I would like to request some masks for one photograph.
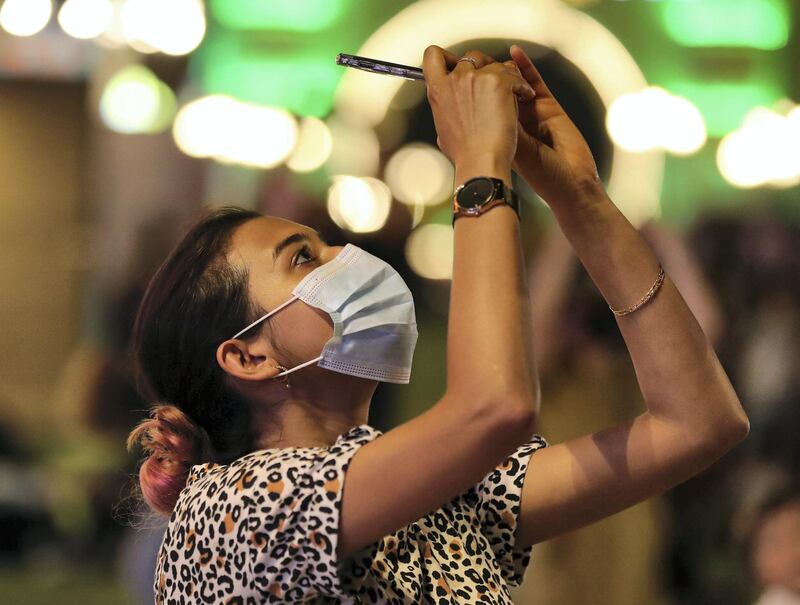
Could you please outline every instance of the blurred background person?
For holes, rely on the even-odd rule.
[[[800,605],[800,485],[794,484],[775,494],[763,504],[753,530],[752,555],[757,578],[764,591],[756,605]]]
[[[753,581],[750,587],[751,601],[757,605],[795,605],[800,603],[800,485],[795,478],[779,467],[772,465],[761,465],[757,479],[752,484],[752,495],[742,503],[731,530],[741,543],[747,571]]]

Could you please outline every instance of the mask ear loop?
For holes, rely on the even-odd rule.
[[[299,298],[296,295],[254,321],[231,338],[237,338],[252,328],[270,317]],[[281,372],[273,378],[283,375],[284,385],[287,389],[291,387],[290,381],[287,374],[288,372],[287,368],[279,364],[275,364]]]
[[[281,370],[281,374],[276,375],[275,379],[279,376],[283,376],[284,385],[287,389],[291,387],[290,380],[287,373],[287,368],[277,363],[277,369]]]
[[[249,330],[253,327],[267,319],[273,315],[299,298],[295,295],[271,311],[262,316],[254,321],[246,327],[233,336],[232,339],[235,339]]]

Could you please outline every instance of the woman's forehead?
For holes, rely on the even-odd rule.
[[[231,239],[231,249],[237,248],[242,252],[247,249],[252,249],[258,252],[265,251],[271,252],[282,241],[294,233],[304,233],[313,234],[314,230],[298,223],[274,216],[261,216],[245,223],[237,228]]]
[[[303,233],[314,234],[313,229],[298,223],[277,217],[269,216],[263,216],[246,222],[238,227],[232,237],[228,256],[233,260],[238,257],[248,265],[254,261],[268,258],[271,262],[273,251],[278,244],[289,236],[295,233]]]

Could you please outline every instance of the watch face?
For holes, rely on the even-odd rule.
[[[459,193],[457,199],[460,206],[466,208],[475,208],[479,207],[491,199],[495,186],[493,182],[487,178],[478,177],[468,182]]]

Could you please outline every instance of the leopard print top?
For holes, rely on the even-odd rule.
[[[154,583],[157,604],[201,603],[238,604],[310,603],[321,604],[493,604],[512,605],[507,586],[520,584],[529,563],[531,547],[515,547],[514,534],[525,473],[531,453],[548,444],[536,435],[476,485],[438,509],[340,561],[336,556],[338,519],[345,476],[351,458],[359,447],[383,434],[365,423],[343,433],[331,447],[291,448],[254,451],[225,466],[211,463],[193,466],[173,512],[159,550]]]

